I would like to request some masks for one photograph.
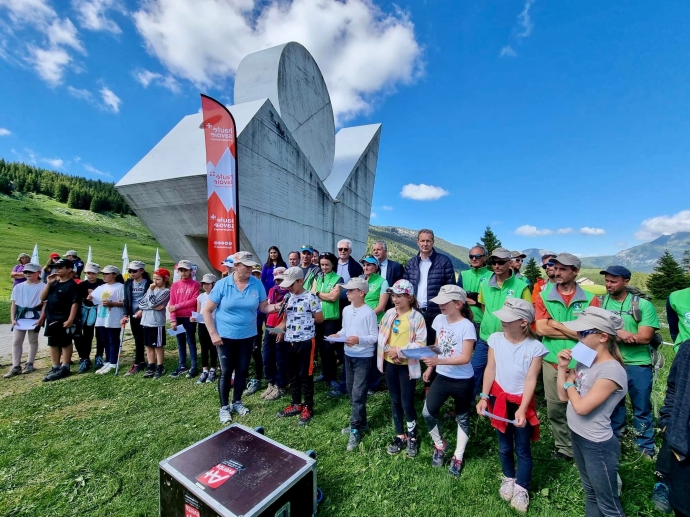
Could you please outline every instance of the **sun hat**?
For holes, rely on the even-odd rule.
[[[511,251],[510,256],[511,254],[511,259],[523,258],[521,259],[523,259],[527,257],[527,255],[519,251]]]
[[[535,315],[535,311],[533,305],[527,301],[520,298],[508,298],[505,302],[502,308],[492,313],[492,314],[501,321],[507,323],[513,322],[519,320],[525,320],[531,323],[534,321]]]
[[[234,255],[230,255],[220,264],[223,266],[230,267],[234,267]]]
[[[571,266],[577,268],[575,269],[580,269],[581,265],[580,259],[576,256],[572,254],[568,253],[560,253],[552,260],[566,266]]]
[[[69,250],[63,255],[64,257],[71,256],[78,256],[78,254],[76,250]]]
[[[341,286],[343,289],[350,290],[360,290],[364,292],[364,293],[368,293],[369,289],[369,285],[366,279],[359,277],[355,277],[350,279],[347,283]]]
[[[183,268],[183,269],[192,270],[194,265],[191,261],[182,259],[178,262],[177,267],[178,269]]]
[[[100,272],[100,268],[99,264],[91,262],[90,262],[85,265],[84,269],[85,273],[98,273]]]
[[[370,254],[368,254],[363,257],[360,261],[361,264],[367,263],[374,264],[377,266],[380,266],[380,263],[377,258]]]
[[[138,261],[134,260],[136,261],[130,261],[128,265],[128,269],[136,270],[141,269],[145,269],[145,263],[142,261]]]
[[[122,273],[121,272],[120,269],[115,266],[111,265],[107,265],[102,269],[101,273],[106,274],[110,274],[110,273],[118,275]]]
[[[210,284],[214,283],[218,280],[217,279],[216,275],[212,274],[204,274],[200,283],[205,284]]]
[[[31,258],[31,256],[26,253],[20,253],[17,259],[17,261],[19,261],[24,257]]]
[[[280,286],[285,288],[290,287],[295,281],[299,280],[304,279],[304,273],[300,267],[291,267],[286,270],[282,275],[283,280]]]
[[[618,330],[623,329],[623,320],[618,314],[599,307],[593,307],[591,306],[586,308],[581,312],[576,320],[563,322],[563,325],[574,331],[582,331],[596,329],[611,335],[616,335]]]
[[[33,263],[26,263],[23,268],[23,272],[33,272],[31,273],[39,272],[43,269],[40,265]]]
[[[405,294],[409,295],[414,296],[414,287],[408,280],[402,279],[395,282],[392,287],[389,287],[385,292],[392,294]]]
[[[512,258],[511,253],[508,249],[504,248],[497,248],[491,253],[490,258],[498,258],[503,260],[507,260]]]
[[[254,256],[252,253],[245,251],[240,251],[233,255],[234,263],[240,263],[247,266],[252,267],[260,264],[256,261]]]
[[[165,278],[170,278],[170,273],[168,269],[164,268],[158,268],[152,273],[155,275]]]
[[[460,301],[464,303],[466,302],[466,293],[464,289],[456,285],[449,284],[441,287],[437,296],[428,301],[430,301],[439,305],[445,304],[452,301]]]
[[[600,271],[600,274],[603,275],[608,274],[614,276],[619,276],[625,279],[631,279],[631,272],[626,268],[622,266],[617,266],[613,265],[604,270]]]

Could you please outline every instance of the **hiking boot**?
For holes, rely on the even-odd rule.
[[[299,423],[297,424],[301,426],[306,425],[310,422],[313,417],[313,410],[306,406],[303,406],[303,409],[300,415]]]
[[[287,417],[299,415],[303,411],[303,406],[300,404],[291,404],[284,409],[278,412],[276,416],[279,417]]]
[[[417,438],[410,435],[407,441],[407,457],[413,458],[417,456],[419,447],[418,440]]]
[[[166,372],[166,371],[163,365],[158,365],[156,368],[156,370],[153,376],[154,379],[157,379],[163,376]]]
[[[202,371],[201,376],[200,374],[199,378],[196,383],[199,384],[205,383],[208,377],[209,373],[208,371]]]
[[[143,375],[143,378],[152,378],[154,375],[156,371],[156,365],[154,364],[149,364],[146,369]]]
[[[356,430],[357,429],[352,429],[349,434],[349,438],[346,449],[348,451],[352,451],[358,448],[358,446],[362,439],[360,431]]]
[[[192,366],[188,371],[186,374],[186,378],[189,379],[190,379],[196,376],[197,374],[197,368],[194,366]]]
[[[215,381],[216,375],[216,370],[214,369],[210,369],[208,373],[208,376],[205,382],[207,383],[211,383]]]
[[[231,404],[226,406],[222,406],[220,409],[219,414],[220,424],[225,425],[231,422],[232,422],[231,412],[232,408]]]
[[[171,379],[172,378],[177,378],[184,374],[186,374],[187,370],[186,366],[178,366],[178,368],[170,374]]]
[[[270,401],[277,400],[281,398],[286,394],[285,389],[274,386],[274,391],[270,394],[266,395],[265,399],[266,401]]]
[[[367,424],[359,429],[360,434],[365,433],[370,431],[370,428],[368,424]],[[346,427],[341,430],[341,434],[345,435],[349,435],[352,429],[351,427]]]
[[[90,368],[91,366],[91,361],[87,358],[88,359],[84,359],[80,360],[80,364],[77,373],[80,374],[86,373]]]
[[[278,387],[272,383],[268,383],[267,389],[263,392],[261,393],[260,398],[265,399],[267,395],[269,395]]]
[[[464,465],[463,461],[458,459],[453,456],[450,463],[449,470],[449,474],[455,477],[459,477],[463,469]]]
[[[669,495],[669,489],[667,485],[660,482],[655,484],[652,494],[651,498],[654,505],[660,511],[668,514],[672,513],[672,508],[670,504]]]
[[[444,439],[443,443],[443,447],[439,448],[434,444],[431,464],[433,468],[434,467],[442,467],[444,462],[444,454],[447,448],[447,443]]]
[[[7,378],[11,378],[18,375],[21,375],[22,371],[21,367],[19,366],[14,366],[8,371],[9,372],[2,377]]]
[[[257,379],[252,379],[248,381],[247,386],[244,392],[244,395],[250,396],[257,392],[261,387],[261,381]]]
[[[501,486],[499,490],[499,494],[501,498],[505,501],[510,502],[512,499],[514,493],[515,483],[516,479],[514,478],[503,477]]]
[[[96,370],[97,370],[103,367],[104,366],[104,362],[102,357],[98,355],[94,357],[96,358],[95,359],[94,366]]]
[[[232,409],[235,413],[236,411],[240,416],[244,416],[249,413],[249,409],[243,404],[241,400],[232,403]]]
[[[389,446],[387,448],[387,454],[394,455],[400,453],[407,445],[407,440],[396,436]]]
[[[528,509],[529,503],[529,498],[528,491],[524,488],[516,484],[515,483],[513,496],[510,502],[511,507],[522,513],[526,513]]]
[[[24,369],[22,370],[22,374],[27,374],[32,373],[35,369],[33,363],[26,363]]]

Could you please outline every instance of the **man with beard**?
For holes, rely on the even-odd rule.
[[[534,287],[532,294],[532,299],[533,305],[542,290],[550,290],[555,284],[554,262],[553,261],[558,254],[548,251],[542,255],[541,259],[543,268],[547,277],[546,279],[540,278]]]

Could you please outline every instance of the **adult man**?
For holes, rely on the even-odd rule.
[[[618,337],[622,342],[619,346],[628,378],[628,392],[633,410],[633,425],[636,430],[636,445],[648,460],[654,457],[654,441],[652,407],[651,399],[653,378],[651,350],[649,345],[653,338],[655,331],[659,329],[659,323],[655,308],[649,301],[632,295],[626,289],[631,277],[631,272],[623,266],[611,266],[599,273],[605,276],[606,294],[600,302],[602,307],[622,316],[624,328],[617,331]],[[623,398],[611,415],[611,425],[614,433],[620,438],[622,431],[625,426],[626,414],[625,398]]]
[[[519,251],[510,251],[511,261],[511,268],[516,278],[523,279],[529,284],[529,281],[521,274],[520,270],[523,264],[523,262],[526,257],[527,256]]]
[[[427,331],[427,344],[435,344],[436,333],[432,326],[433,320],[440,312],[438,305],[429,301],[439,293],[441,286],[457,283],[452,263],[449,257],[437,252],[434,248],[434,232],[429,229],[423,229],[418,232],[417,243],[419,250],[418,254],[408,260],[402,277],[414,285],[418,303],[425,320]]]
[[[304,275],[304,288],[307,290],[311,289],[311,285],[315,278],[315,276],[321,269],[313,263],[312,258],[314,255],[315,250],[309,245],[302,245],[301,250],[301,262],[299,266],[301,268]]]
[[[383,241],[377,241],[373,243],[372,249],[372,253],[379,262],[380,268],[380,275],[387,281],[389,286],[391,286],[398,280],[403,278],[404,271],[402,265],[395,261],[388,259],[387,254],[387,244]],[[392,301],[389,301],[389,308],[392,307]]]
[[[685,341],[690,340],[690,288],[686,288],[672,293],[668,298],[666,304],[667,321],[668,321],[671,338],[675,344],[674,351],[677,352],[681,344]]]
[[[564,326],[561,322],[574,320],[588,306],[600,306],[598,299],[591,293],[582,290],[575,281],[581,265],[580,259],[569,253],[560,253],[553,260],[556,285],[547,292],[543,291],[535,302],[536,331],[543,338],[542,342],[550,353],[543,358],[543,381],[547,403],[547,414],[552,426],[556,450],[553,455],[553,459],[573,460],[573,454],[566,414],[567,403],[560,401],[557,390],[557,354],[564,349],[573,347],[578,341],[577,333]],[[570,367],[574,367],[576,362],[572,361]]]
[[[296,251],[291,251],[288,256],[288,259],[289,267],[295,267],[299,266],[300,262],[300,253]]]
[[[549,291],[555,284],[554,262],[552,260],[558,255],[552,252],[548,251],[541,256],[542,266],[548,279],[539,278],[534,288],[532,294],[532,302],[534,303],[542,290]]]
[[[477,301],[483,308],[477,343],[484,343],[474,353],[471,363],[474,369],[474,396],[482,388],[484,371],[487,363],[488,353],[488,348],[486,344],[491,334],[502,331],[501,321],[492,314],[496,311],[501,309],[507,298],[521,298],[531,302],[531,295],[525,281],[516,277],[511,268],[511,252],[504,248],[496,248],[488,259],[493,272],[487,279],[479,282]]]
[[[80,279],[84,266],[84,262],[79,258],[76,250],[69,250],[62,256],[74,264],[75,278]]]
[[[145,263],[141,261],[130,261],[128,268],[129,277],[124,284],[124,303],[123,307],[125,316],[122,320],[123,325],[129,322],[135,345],[135,357],[134,362],[125,376],[130,376],[146,369],[147,365],[145,355],[145,348],[140,318],[135,317],[139,309],[139,302],[149,288],[152,281],[149,275],[145,270]]]
[[[343,278],[343,282],[346,283],[351,279],[363,275],[363,268],[356,260],[351,257],[352,250],[351,247],[351,241],[348,239],[342,239],[337,243],[338,255],[337,274]],[[342,290],[341,295],[341,300],[345,300],[346,290]]]

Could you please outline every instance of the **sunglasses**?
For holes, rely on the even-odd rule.
[[[485,256],[484,254],[471,254],[470,253],[469,258],[473,260],[477,260]]]
[[[139,269],[128,269],[128,273],[135,273],[139,271]],[[179,268],[178,269],[179,271]]]
[[[401,320],[397,319],[395,320],[394,321],[394,325],[392,331],[395,335],[396,334],[399,332],[398,326],[400,325],[400,321]]]
[[[23,271],[23,274],[28,275],[34,274],[35,273],[39,273],[39,271]]]
[[[502,266],[508,263],[510,261],[506,260],[502,260],[504,261],[492,261],[491,264],[492,266],[496,266],[497,265]]]
[[[579,338],[585,338],[586,336],[599,333],[599,331],[595,329],[590,329],[592,330],[578,331],[577,334]]]
[[[548,262],[542,265],[543,270],[544,269],[546,269],[548,267],[552,267],[556,264],[553,262]]]
[[[512,260],[515,260],[513,261],[519,262],[523,262],[523,259],[521,258],[517,258]]]
[[[349,251],[349,248],[338,248],[338,251]]]

